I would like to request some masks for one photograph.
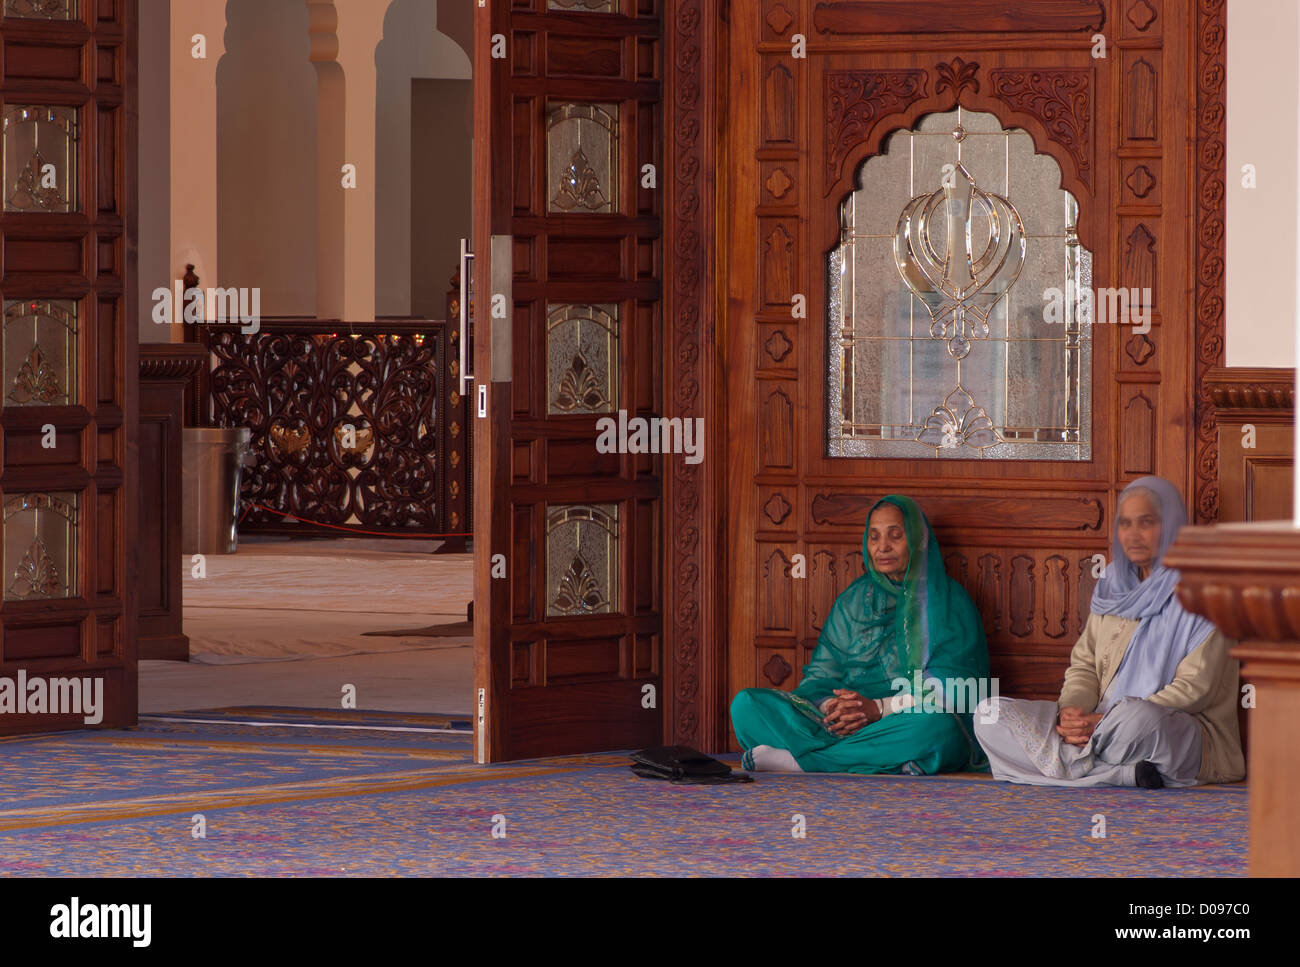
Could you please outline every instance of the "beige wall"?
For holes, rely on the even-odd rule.
[[[467,94],[459,93],[470,88],[471,61],[455,40],[438,32],[438,6],[454,6],[455,0],[392,0],[384,20],[384,36],[376,53],[376,231],[375,254],[376,313],[380,315],[428,315],[428,300],[421,296],[419,309],[413,308],[413,289],[426,289],[429,275],[436,277],[436,286],[444,291],[459,251],[453,246],[449,255],[444,244],[413,252],[414,240],[470,232],[468,209],[470,174],[468,154],[472,146],[472,127],[462,123],[461,116],[470,105]],[[417,138],[441,140],[441,150],[422,152],[424,163],[413,171],[413,127]],[[423,87],[417,111],[411,88],[425,78],[459,79],[460,83]],[[466,213],[453,227],[420,224],[441,219],[448,208]],[[441,96],[455,98],[451,104],[438,103]],[[441,318],[446,309],[437,309],[434,318]]]
[[[456,260],[455,239],[468,233],[470,127],[467,116],[474,0],[141,0],[140,223],[140,335],[145,342],[182,339],[184,328],[155,326],[150,317],[153,290],[181,278],[187,262],[196,264],[203,286],[260,287],[263,315],[442,315],[445,289]],[[413,130],[446,123],[457,133],[437,151],[421,151],[418,193],[412,194]],[[445,88],[452,101],[441,105],[426,95],[413,111],[412,86],[416,78],[456,80]],[[339,168],[342,161],[356,162],[358,187],[343,193]],[[194,33],[207,37],[208,58],[198,61],[190,55]],[[427,294],[412,308],[412,283]],[[460,213],[454,224],[442,224],[445,210]]]
[[[178,334],[151,321],[154,288],[171,285],[170,258],[170,55],[170,0],[139,0],[139,113],[138,136],[139,163],[138,280],[139,334],[141,342],[168,342]]]
[[[1227,129],[1227,224],[1226,363],[1230,366],[1294,366],[1296,362],[1296,288],[1297,248],[1295,224],[1297,208],[1297,116],[1300,105],[1300,65],[1297,60],[1295,42],[1300,23],[1300,4],[1293,0],[1228,0]],[[1257,188],[1242,187],[1242,165],[1255,165]]]
[[[316,172],[317,78],[309,59],[308,11],[302,0],[227,0],[226,52],[217,67],[217,236],[220,285],[261,289],[261,310],[263,315],[314,315],[316,311],[316,233],[317,199]],[[204,278],[203,286],[219,284]]]

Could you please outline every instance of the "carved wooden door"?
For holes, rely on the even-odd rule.
[[[135,0],[9,0],[2,11],[3,196],[0,229],[3,264],[3,381],[0,420],[3,460],[3,569],[0,611],[0,733],[129,725],[137,720],[136,622],[129,542],[136,526],[137,338],[135,270]]]
[[[1070,651],[1088,613],[1097,555],[1107,555],[1116,494],[1128,481],[1153,472],[1176,482],[1199,520],[1213,514],[1213,445],[1197,377],[1219,354],[1213,289],[1194,307],[1190,280],[1199,276],[1191,206],[1202,179],[1213,187],[1220,156],[1195,157],[1197,107],[1221,96],[1221,77],[1206,71],[1199,99],[1187,91],[1200,36],[1217,5],[1155,0],[1064,0],[1016,4],[979,0],[820,2],[765,1],[731,6],[728,153],[735,161],[720,208],[727,220],[730,530],[729,693],[748,686],[795,687],[835,596],[863,571],[861,543],[867,509],[879,496],[896,491],[915,496],[935,526],[950,573],[969,590],[982,615],[1001,693],[1054,698]],[[1118,324],[1102,324],[1104,294],[1089,307],[1072,300],[1081,289],[1137,289],[1138,295]],[[940,278],[948,255],[974,272],[959,298]],[[1065,320],[1049,318],[1049,289],[1060,288],[1069,308]]]
[[[469,385],[474,440],[477,759],[487,761],[659,744],[662,729],[659,457],[644,453],[602,452],[597,446],[599,420],[659,414],[660,205],[656,172],[644,166],[659,164],[660,24],[653,5],[626,0],[490,0],[476,8],[475,72],[476,156],[474,267],[474,380]]]

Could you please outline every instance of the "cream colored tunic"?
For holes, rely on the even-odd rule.
[[[1202,729],[1202,757],[1197,782],[1233,782],[1245,777],[1245,765],[1240,742],[1237,713],[1239,690],[1239,663],[1227,654],[1234,643],[1216,629],[1178,664],[1174,680],[1147,699],[1152,703],[1192,714]],[[1096,708],[1118,668],[1139,621],[1135,619],[1091,613],[1082,634],[1071,653],[1071,661],[1057,706],[1075,706],[1090,712]]]

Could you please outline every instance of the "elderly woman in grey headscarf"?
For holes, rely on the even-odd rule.
[[[1180,528],[1186,523],[1186,511],[1176,488],[1164,479],[1148,475],[1133,482],[1119,496],[1111,560],[1094,592],[1089,619],[1073,651],[1058,702],[989,698],[976,707],[975,730],[996,778],[1020,783],[1074,786],[1179,786],[1240,780],[1245,773],[1237,720],[1238,663],[1227,654],[1232,643],[1207,620],[1184,610],[1175,594],[1179,573],[1160,564]]]

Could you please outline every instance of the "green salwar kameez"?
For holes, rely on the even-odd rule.
[[[837,689],[850,689],[867,698],[888,698],[909,692],[917,706],[888,715],[846,736],[837,736],[797,709],[786,691],[755,687],[739,692],[730,708],[736,737],[745,750],[761,745],[788,750],[805,772],[892,773],[928,774],[988,767],[973,734],[972,708],[936,708],[934,689],[916,691],[917,670],[921,680],[975,680],[987,689],[988,661],[985,638],[978,614],[966,591],[946,574],[938,544],[924,515],[912,499],[892,494],[875,504],[890,503],[902,510],[910,556],[907,574],[897,583],[874,568],[867,545],[868,526],[864,528],[863,551],[867,570],[837,598],[821,632],[818,645],[794,693],[818,707]]]

